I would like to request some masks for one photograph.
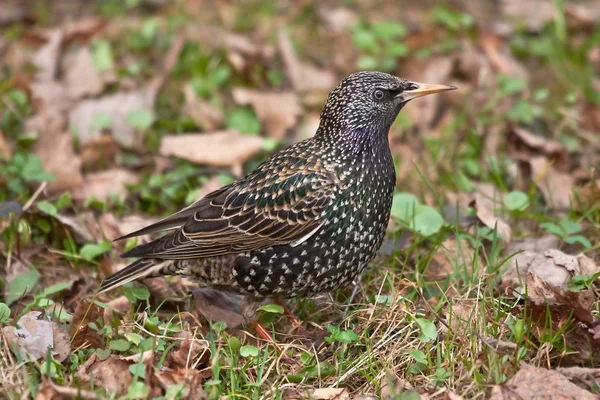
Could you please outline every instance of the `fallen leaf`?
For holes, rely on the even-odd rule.
[[[49,379],[45,378],[39,387],[35,396],[35,400],[61,400],[61,396],[53,387],[50,383]]]
[[[390,400],[395,399],[400,396],[400,392],[406,394],[406,392],[412,389],[404,380],[394,373],[390,371],[386,371],[385,375],[380,379],[381,396],[381,400]]]
[[[190,116],[195,123],[204,130],[211,131],[221,128],[224,122],[224,117],[221,111],[214,107],[209,103],[199,98],[190,84],[184,86],[183,91],[185,99],[185,104],[184,109],[186,114]]]
[[[288,130],[296,125],[296,122],[302,111],[295,94],[290,92],[285,93],[267,92],[263,92],[241,88],[233,88],[233,98],[239,104],[246,105],[250,104],[258,117],[264,124],[268,135],[274,138],[279,139],[283,138]]]
[[[477,218],[486,226],[491,229],[496,229],[498,234],[502,237],[506,246],[510,243],[511,237],[511,228],[505,221],[495,215],[494,210],[494,203],[487,198],[477,193],[476,193],[470,204],[471,207],[475,209]]]
[[[456,272],[460,274],[466,273],[470,277],[474,270],[475,252],[471,247],[466,239],[457,242],[456,238],[451,238],[446,240],[441,244],[428,265],[424,273],[424,279],[430,282],[436,281],[441,282],[446,280],[448,276]],[[481,273],[483,270],[481,260],[478,260],[477,265]],[[452,286],[448,290],[453,292]],[[446,296],[451,293],[446,292]]]
[[[503,400],[543,398],[554,399],[593,399],[597,400],[598,396],[577,386],[569,381],[566,377],[557,371],[540,368],[522,362],[519,371],[505,383],[501,385],[497,385],[492,388],[490,400]]]
[[[64,57],[64,83],[66,92],[70,99],[76,100],[88,96],[94,96],[100,94],[103,89],[105,81],[109,81],[115,78],[113,70],[105,70],[101,72],[94,66],[91,50],[87,47],[81,47],[75,52]]]
[[[72,318],[69,334],[71,338],[71,343],[74,349],[85,347],[104,349],[104,339],[96,330],[89,327],[89,323],[92,322],[97,323],[102,320],[104,310],[96,304],[84,300],[78,303]]]
[[[58,328],[54,322],[41,319],[43,313],[39,311],[30,311],[19,319],[16,327],[12,326],[6,326],[1,330],[11,346],[15,346],[23,359],[37,360],[46,357],[49,348],[52,355],[57,355],[61,357],[65,355],[65,348],[64,337],[60,336],[55,344],[54,331],[55,327]],[[67,349],[66,353],[67,357],[69,353]],[[58,354],[57,350],[61,351]]]
[[[121,198],[126,197],[127,193],[126,185],[135,185],[139,180],[139,176],[127,170],[120,168],[116,168],[88,174],[84,178],[83,183],[72,191],[73,199],[83,201],[92,197],[100,201],[106,201],[110,195],[115,195]]]
[[[548,234],[540,237],[522,238],[524,239],[514,240],[512,241],[507,251],[508,255],[522,251],[529,251],[538,253],[542,253],[547,250],[552,249],[558,248],[560,244],[560,240],[557,236]]]
[[[210,347],[208,342],[204,340],[199,340],[192,337],[191,334],[186,333],[183,340],[180,344],[177,350],[169,352],[165,360],[165,366],[171,369],[201,369],[200,367],[208,366],[210,363]]]
[[[152,113],[156,97],[167,77],[173,69],[185,42],[184,34],[180,30],[175,36],[167,53],[164,58],[163,66],[159,73],[142,88],[136,91],[116,93],[96,99],[91,99],[80,102],[72,109],[69,115],[69,124],[83,146],[97,140],[102,133],[103,128],[94,124],[94,119],[99,115],[106,115],[110,120],[110,129],[116,141],[121,145],[127,148],[139,146],[142,142],[145,132],[136,131],[128,121],[131,114],[138,112]]]
[[[0,131],[0,158],[4,158],[9,159],[12,157],[12,150],[10,146],[6,140],[1,130]]]
[[[228,166],[240,171],[243,163],[261,150],[264,144],[264,139],[256,136],[248,136],[242,135],[233,130],[229,130],[202,134],[194,133],[178,135],[163,135],[159,152],[164,156],[173,156],[185,159],[195,163],[216,166]]]
[[[502,0],[499,4],[501,14],[525,24],[525,25],[530,32],[539,32],[544,25],[554,19],[556,10],[552,3],[544,0],[533,0],[525,2],[518,0]]]
[[[95,17],[89,17],[66,23],[61,27],[61,31],[63,34],[63,43],[68,44],[76,40],[82,41],[83,42],[88,40],[95,35],[102,31],[109,21],[108,19]],[[26,32],[26,34],[35,37],[39,40],[45,42],[49,40],[55,31],[52,29],[38,29],[34,31]]]
[[[496,71],[507,76],[528,80],[529,76],[527,69],[513,56],[508,46],[503,39],[490,32],[482,31],[479,37],[479,43],[482,48]]]
[[[600,379],[600,368],[570,367],[559,367],[555,370],[567,378],[573,383],[580,387],[585,384],[584,390],[585,389],[591,390],[597,386],[598,379]]]
[[[315,389],[307,390],[302,398],[307,398],[315,400],[350,400],[350,396],[345,388],[317,388]]]
[[[76,243],[83,244],[100,241],[104,239],[102,233],[98,227],[95,215],[90,211],[83,212],[80,212],[75,215],[69,215],[58,212],[54,217],[58,222],[68,229]]]
[[[53,351],[54,359],[61,363],[66,360],[69,356],[71,352],[71,344],[70,337],[69,333],[63,330],[53,323]]]
[[[543,155],[552,160],[555,166],[562,170],[568,168],[569,163],[568,152],[567,148],[557,141],[534,133],[522,127],[512,126],[508,139],[508,151],[512,157],[520,160],[525,161],[535,156]]]
[[[499,290],[504,291],[508,288],[514,289],[521,288],[530,274],[536,275],[539,279],[565,291],[572,276],[583,274],[592,275],[600,270],[600,268],[589,258],[582,254],[576,255],[568,255],[556,249],[550,249],[542,252],[538,252],[527,250],[521,252],[512,257],[507,265],[506,271],[502,274]],[[535,292],[533,288],[529,288],[528,295],[532,297]]]
[[[319,16],[325,23],[328,28],[337,33],[345,33],[357,23],[358,19],[358,15],[354,11],[349,8],[341,7],[336,8],[323,8],[319,9]]]
[[[300,92],[309,92],[314,91],[329,92],[336,84],[336,77],[331,71],[317,68],[311,65],[302,63],[297,58],[290,38],[286,31],[281,29],[278,34],[278,47],[285,67],[286,73],[292,84],[295,89]]]
[[[210,377],[210,373],[208,370],[202,371],[191,369],[178,368],[173,370],[156,371],[154,376],[164,392],[171,386],[176,385],[181,385],[183,388],[180,399],[205,399],[209,397],[203,390],[203,383]]]
[[[131,304],[129,300],[126,296],[122,295],[112,300],[107,303],[109,308],[104,309],[103,318],[105,324],[111,324],[113,317],[115,317],[113,309],[116,309],[118,313],[118,317],[120,317],[131,309]],[[117,268],[118,270],[123,268]]]
[[[55,193],[70,190],[77,186],[82,184],[83,180],[81,169],[81,160],[74,150],[73,140],[71,135],[66,130],[66,123],[65,119],[57,109],[45,108],[26,121],[25,128],[28,132],[34,132],[38,134],[38,139],[33,148],[34,153],[39,157],[45,170],[55,176],[55,181],[49,182],[48,187],[49,191]]]
[[[133,380],[133,376],[129,370],[130,363],[124,360],[119,359],[112,355],[103,361],[99,360],[93,364],[89,370],[89,374],[79,374],[80,378],[86,382],[92,381],[94,385],[104,388],[107,393],[115,393],[118,395],[123,395],[127,393],[127,390]]]
[[[136,131],[128,121],[129,116],[136,112],[152,112],[156,92],[145,89],[126,93],[115,93],[100,98],[81,101],[73,108],[69,115],[69,124],[82,146],[86,145],[99,139],[103,129],[93,122],[101,115],[106,115],[110,120],[110,129],[116,141],[121,145],[127,148],[135,147],[141,144],[144,132]]]
[[[226,323],[229,328],[233,328],[245,323],[245,319],[240,312],[240,308],[241,300],[240,296],[225,293],[208,288],[205,288],[192,291],[197,312],[210,322],[222,321]]]
[[[52,81],[56,79],[58,75],[60,54],[61,46],[63,38],[63,34],[61,30],[54,30],[48,37],[47,41],[37,52],[32,59],[32,63],[37,69],[35,77],[36,81]]]
[[[531,170],[531,177],[549,205],[551,205],[558,210],[565,210],[569,209],[575,185],[575,179],[571,174],[559,172],[556,170],[546,157],[538,156],[528,160]]]

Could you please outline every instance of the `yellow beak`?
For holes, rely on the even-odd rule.
[[[412,90],[406,90],[396,96],[400,98],[405,102],[415,98],[423,96],[442,92],[456,89],[458,88],[454,86],[435,84],[430,84],[415,82],[411,82],[418,87]]]

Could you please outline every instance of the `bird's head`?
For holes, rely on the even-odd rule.
[[[352,74],[343,80],[330,94],[321,114],[321,123],[334,125],[341,130],[360,131],[372,134],[380,132],[387,135],[388,130],[402,108],[409,101],[417,97],[455,89],[457,87],[435,84],[429,84],[414,82],[385,73],[373,71],[365,71]]]

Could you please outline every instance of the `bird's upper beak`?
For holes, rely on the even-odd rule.
[[[416,82],[411,82],[418,88],[410,90],[406,90],[398,94],[396,97],[401,99],[405,102],[415,98],[431,94],[458,89],[454,86],[422,83]]]

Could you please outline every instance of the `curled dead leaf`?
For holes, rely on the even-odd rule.
[[[279,139],[283,138],[288,130],[296,125],[297,120],[300,115],[302,110],[294,93],[289,92],[285,93],[267,92],[263,92],[241,88],[235,88],[233,91],[233,98],[238,104],[247,105],[251,105],[259,119],[263,122],[268,135],[274,138]]]
[[[121,198],[127,197],[127,185],[135,185],[139,180],[139,176],[123,168],[112,169],[91,173],[85,176],[82,184],[73,190],[72,195],[75,200],[83,201],[92,197],[100,201],[106,201],[110,195],[115,195]]]
[[[204,130],[210,131],[221,128],[224,122],[224,118],[222,112],[207,102],[198,98],[192,86],[188,84],[184,86],[183,91],[185,99],[185,113],[190,116],[195,123]]]
[[[511,237],[511,229],[508,224],[494,213],[494,202],[483,196],[478,193],[476,193],[470,204],[471,207],[475,209],[477,218],[490,229],[496,229],[498,234],[502,237],[506,246],[510,243]]]
[[[559,210],[565,210],[569,209],[575,185],[575,179],[571,174],[567,173],[558,172],[546,157],[538,156],[528,160],[531,170],[531,178],[542,193],[547,203]]]
[[[292,84],[295,89],[300,92],[309,92],[314,91],[327,92],[336,86],[336,77],[331,71],[320,69],[308,64],[301,63],[294,51],[292,43],[290,38],[286,31],[282,29],[278,35],[278,47],[285,67],[286,73]]]
[[[497,385],[492,388],[490,400],[505,400],[522,399],[545,398],[552,399],[556,398],[567,399],[583,399],[588,400],[597,399],[598,396],[571,383],[567,377],[555,370],[550,370],[543,368],[539,368],[525,363],[521,363],[519,371],[503,385]]]
[[[93,329],[88,324],[92,322],[97,323],[102,320],[104,310],[96,304],[84,300],[84,301],[79,302],[74,312],[70,328],[69,334],[71,338],[71,343],[74,349],[75,348],[87,347],[104,349],[104,340],[102,336],[98,334],[97,330]]]
[[[512,257],[509,262],[506,269],[501,278],[499,289],[503,291],[509,288],[514,289],[521,288],[526,281],[529,275],[534,275],[542,281],[561,289],[566,290],[569,282],[573,276],[583,274],[588,275],[592,275],[600,270],[594,261],[582,254],[576,255],[569,255],[557,249],[549,249],[542,252],[538,252],[527,250],[521,252]],[[535,288],[529,288],[528,292],[530,297],[535,293]]]
[[[261,150],[264,144],[264,139],[256,136],[245,136],[233,130],[229,130],[202,134],[194,133],[178,135],[167,135],[162,138],[160,149],[160,154],[164,156],[173,156],[185,159],[195,163],[216,166],[228,166],[240,170],[243,163]]]
[[[19,318],[16,326],[5,326],[2,330],[2,332],[11,347],[18,351],[23,359],[36,360],[46,357],[49,348],[52,355],[62,362],[70,353],[70,346],[64,334],[53,321],[44,320],[40,311],[31,311]]]

